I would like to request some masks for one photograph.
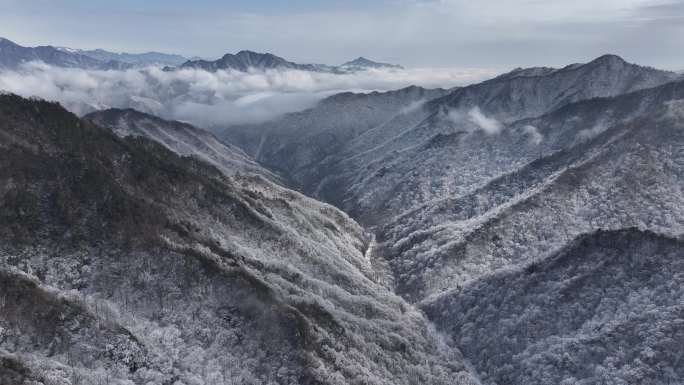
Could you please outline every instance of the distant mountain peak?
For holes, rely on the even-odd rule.
[[[634,64],[628,62],[621,57],[617,55],[613,54],[605,54],[598,57],[585,65],[590,66],[602,66],[619,67],[632,66],[637,67],[641,66]]]
[[[399,65],[387,63],[377,62],[366,58],[361,56],[353,60],[345,63],[339,67],[346,68],[361,68],[365,69],[372,68],[390,68],[403,69],[403,67]]]
[[[371,60],[364,57],[359,57],[340,66],[332,66],[321,64],[302,64],[290,61],[271,53],[262,53],[249,50],[242,50],[234,54],[228,53],[224,55],[219,59],[214,61],[200,60],[190,60],[181,65],[180,68],[197,68],[209,71],[228,70],[247,71],[251,69],[261,70],[272,69],[285,69],[317,72],[344,73],[359,71],[364,71],[373,68],[387,68],[402,69],[403,67],[393,64],[377,62]]]
[[[651,75],[656,74],[669,78],[673,78],[673,74],[668,71],[657,70],[655,69],[628,62],[618,55],[612,54],[605,54],[585,63],[574,63],[561,68],[545,67],[535,67],[523,68],[519,67],[495,77],[492,81],[505,81],[517,78],[543,77],[551,75],[558,75],[579,70],[593,71],[600,70],[607,70],[644,71],[645,74],[650,73]],[[598,76],[602,76],[599,71]]]
[[[182,64],[179,68],[194,68],[203,69],[208,71],[227,70],[247,71],[251,69],[263,70],[270,69],[290,69],[312,71],[320,70],[322,66],[311,64],[300,64],[289,61],[283,58],[270,53],[261,53],[249,50],[241,50],[235,54],[227,53],[219,59],[214,61],[200,60],[189,60]]]
[[[652,73],[656,72],[660,74],[674,79],[677,73],[670,71],[660,70],[649,66],[645,66],[629,62],[617,55],[613,54],[605,54],[584,65],[575,65],[575,68],[585,67],[590,68],[603,68],[607,70],[616,70],[639,71],[646,73]],[[574,68],[568,67],[566,69],[572,69]]]
[[[618,55],[614,54],[605,54],[601,56],[600,56],[592,61],[592,63],[602,63],[606,62],[621,63],[627,64],[628,62]]]
[[[223,56],[265,56],[278,57],[275,55],[267,52],[263,53],[250,50],[241,50],[234,55],[229,53]]]
[[[346,63],[344,64],[349,65],[355,65],[372,64],[376,64],[375,62],[368,59],[362,56],[359,57],[354,60]]]

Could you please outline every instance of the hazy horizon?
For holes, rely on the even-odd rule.
[[[243,49],[271,53],[299,63],[339,64],[360,56],[410,67],[491,68],[502,70],[518,67],[541,66],[557,67],[576,62],[585,62],[606,53],[619,55],[628,61],[669,70],[684,70],[684,55],[677,47],[684,35],[684,2],[679,0],[577,1],[573,2],[517,0],[504,3],[488,0],[474,4],[461,0],[397,0],[362,2],[313,1],[301,0],[283,4],[272,0],[255,2],[233,1],[228,4],[213,0],[197,1],[190,6],[180,1],[148,1],[143,4],[129,0],[114,3],[101,1],[83,1],[1,0],[0,5],[0,35],[24,46],[49,45],[86,49],[100,48],[111,51],[135,53],[153,51],[214,59]]]

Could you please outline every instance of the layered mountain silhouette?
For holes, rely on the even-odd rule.
[[[150,66],[164,67],[168,72],[177,68],[184,69],[192,68],[213,72],[220,70],[232,70],[244,72],[251,70],[265,70],[274,69],[334,73],[339,74],[362,71],[373,69],[404,69],[399,65],[377,62],[361,57],[338,66],[319,64],[299,64],[269,53],[259,53],[252,51],[244,50],[234,54],[229,53],[216,60],[194,59],[188,59],[180,55],[155,52],[148,52],[136,54],[130,53],[117,53],[101,49],[86,50],[52,46],[24,47],[0,36],[0,69],[18,69],[24,64],[31,62],[41,62],[55,67],[76,68],[91,70],[120,70]]]
[[[656,86],[678,79],[676,74],[630,64],[615,56],[607,55],[583,65],[573,65],[559,70],[531,71],[534,75],[521,76],[518,71],[487,81],[436,95],[430,91],[413,87],[399,92],[404,98],[389,106],[386,101],[398,93],[360,95],[355,98],[365,101],[365,108],[359,108],[350,103],[355,97],[334,97],[307,111],[291,114],[277,120],[263,124],[228,128],[222,136],[228,141],[241,145],[263,165],[286,169],[295,186],[300,186],[306,192],[330,202],[358,216],[362,214],[368,224],[377,223],[389,214],[395,214],[423,202],[452,193],[461,193],[493,177],[503,174],[532,160],[546,144],[538,146],[528,139],[535,133],[514,133],[518,141],[505,137],[512,135],[504,130],[503,135],[487,135],[487,124],[502,127],[525,118],[535,117],[577,101],[616,95]],[[496,152],[482,151],[482,145],[496,147]],[[339,104],[338,113],[330,110],[330,104]],[[348,128],[336,129],[343,124]]]
[[[214,72],[218,70],[232,70],[245,72],[249,70],[263,70],[276,69],[295,70],[317,72],[342,73],[362,71],[370,69],[402,69],[403,67],[391,64],[375,62],[365,58],[361,57],[349,62],[344,63],[340,66],[333,66],[321,64],[301,64],[289,61],[281,57],[268,53],[260,53],[248,50],[244,50],[234,54],[227,53],[221,58],[215,61],[201,60],[189,60],[178,67],[182,69],[187,68],[202,69],[210,72]]]
[[[129,65],[138,67],[153,66],[177,66],[189,60],[186,57],[175,54],[169,54],[157,52],[133,53],[122,52],[122,53],[113,52],[101,49],[86,50],[80,49],[74,49],[61,47],[58,49],[68,52],[77,53],[83,55],[105,62],[115,62],[124,63]]]
[[[0,69],[17,69],[26,63],[37,61],[56,67],[75,68],[90,70],[121,70],[139,67],[154,66],[177,66],[189,60],[181,55],[168,54],[156,52],[149,52],[137,54],[127,53],[115,53],[101,49],[87,50],[50,46],[24,47],[0,36]]]
[[[23,64],[35,61],[58,67],[90,69],[106,70],[113,69],[127,69],[129,65],[122,62],[107,60],[100,60],[78,52],[72,52],[52,46],[24,47],[17,44],[7,39],[0,37],[0,68],[11,69],[17,69]]]

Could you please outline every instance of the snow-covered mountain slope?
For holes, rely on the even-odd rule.
[[[517,70],[486,82],[453,90],[445,95],[431,98],[414,94],[371,121],[373,127],[367,128],[368,116],[374,116],[377,108],[372,100],[384,100],[370,97],[364,106],[342,109],[336,114],[322,105],[304,113],[290,115],[276,121],[251,127],[247,131],[260,138],[257,146],[254,139],[244,146],[244,128],[228,128],[220,136],[241,146],[261,163],[272,168],[282,166],[297,187],[309,194],[335,204],[366,224],[374,225],[417,205],[447,196],[462,194],[496,177],[515,170],[538,156],[539,142],[544,140],[533,126],[511,132],[506,128],[521,119],[537,117],[577,101],[610,96],[660,85],[676,78],[676,74],[630,64],[615,56],[605,55],[587,64],[570,66],[560,69],[543,69]],[[337,122],[346,122],[344,127],[338,127]],[[330,140],[320,140],[322,133]],[[345,127],[361,127],[355,131]]]
[[[612,55],[604,55],[586,64],[575,64],[556,70],[542,70],[538,69],[515,71],[477,85],[460,89],[436,102],[441,108],[466,109],[477,107],[487,114],[494,115],[498,120],[511,121],[526,117],[537,116],[570,103],[591,98],[613,96],[641,89],[654,87],[677,79],[677,74],[628,63],[618,56]]]
[[[414,118],[414,112],[422,109],[427,101],[449,93],[444,89],[427,89],[420,87],[412,86],[396,91],[359,94],[348,92],[335,95],[321,101],[314,108],[300,112],[289,114],[278,120],[266,123],[231,127],[219,133],[219,137],[242,148],[262,164],[273,169],[282,170],[283,174],[288,176],[292,184],[309,194],[322,196],[316,192],[322,181],[336,174],[339,170],[326,168],[331,158],[344,151],[350,142],[361,139],[361,145],[372,143],[370,139],[364,140],[375,132],[386,133],[394,127],[418,124]]]
[[[195,157],[215,166],[227,175],[233,176],[237,173],[259,174],[273,181],[279,181],[279,177],[259,165],[239,148],[220,141],[211,133],[182,122],[165,120],[148,114],[131,109],[109,109],[92,113],[82,117],[102,127],[109,128],[121,137],[132,136],[141,136],[155,141],[163,145],[179,155]]]
[[[459,352],[438,339],[421,313],[384,286],[385,278],[373,265],[374,256],[367,254],[369,239],[360,226],[337,209],[282,188],[261,177],[249,174],[228,176],[215,167],[192,157],[181,157],[156,142],[140,136],[121,137],[67,112],[56,104],[3,94],[0,98],[0,302],[0,378],[3,382],[55,384],[174,384],[233,383],[274,384],[475,384],[462,362]]]
[[[34,61],[41,61],[47,64],[60,67],[106,70],[114,69],[118,70],[136,67],[155,66],[176,66],[185,63],[188,59],[180,55],[151,52],[137,54],[112,52],[101,49],[88,50],[49,46],[31,47],[24,47],[4,38],[0,38],[0,68],[16,69],[23,63]]]
[[[39,61],[53,66],[60,67],[90,69],[104,70],[129,68],[129,64],[117,61],[107,60],[99,60],[84,54],[77,52],[69,51],[51,46],[25,47],[17,44],[7,39],[0,37],[0,69],[17,69],[24,63],[35,61]]]
[[[543,260],[492,275],[448,296],[439,298],[425,306],[426,311],[442,330],[454,339],[481,374],[482,384],[680,384],[684,376],[682,348],[684,344],[684,247],[683,241],[634,229],[617,231],[599,231],[578,237],[561,250]]]
[[[320,106],[301,114],[292,114],[278,122],[233,131],[228,128],[222,137],[252,138],[236,142],[266,166],[288,174],[296,187],[339,206],[375,232],[378,244],[372,249],[387,261],[395,292],[423,309],[474,366],[484,384],[509,384],[680,383],[683,377],[679,352],[682,294],[680,289],[682,270],[681,238],[684,233],[684,83],[671,73],[629,64],[614,56],[604,56],[586,64],[574,64],[561,69],[539,68],[516,70],[481,84],[460,88],[401,111],[397,104],[368,126],[364,114],[355,125],[357,109],[350,108],[336,115]],[[374,112],[377,95],[368,97],[365,107]],[[325,122],[346,122],[339,127]]]
[[[406,212],[383,226],[379,237],[394,270],[399,293],[415,301],[446,291],[503,267],[522,264],[543,256],[581,233],[604,229],[616,229],[633,226],[675,236],[684,233],[684,121],[681,114],[681,101],[684,97],[684,83],[679,82],[623,96],[579,102],[537,119],[520,123],[521,130],[533,123],[546,142],[540,145],[538,158],[467,193],[448,195]],[[604,123],[602,130],[593,129]]]

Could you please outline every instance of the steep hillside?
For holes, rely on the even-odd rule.
[[[464,283],[502,267],[521,264],[540,257],[582,233],[604,228],[616,229],[634,226],[676,236],[684,232],[684,159],[684,121],[678,100],[684,96],[684,83],[671,83],[658,88],[614,98],[576,103],[532,122],[547,139],[547,154],[514,171],[495,179],[467,194],[455,195],[432,201],[405,213],[384,225],[380,238],[386,257],[390,259],[395,272],[399,292],[416,301]],[[618,123],[586,137],[584,131],[611,116],[607,111],[612,111]],[[638,119],[633,114],[640,112]]]
[[[676,384],[684,378],[684,358],[680,348],[684,342],[684,245],[682,241],[634,229],[617,231],[600,231],[579,237],[557,253],[541,261],[490,276],[447,296],[440,297],[425,305],[425,310],[457,344],[480,372],[484,384]]]
[[[480,84],[462,88],[409,107],[392,106],[370,125],[351,108],[337,114],[320,107],[251,129],[260,137],[236,142],[264,165],[289,175],[294,186],[341,207],[377,235],[373,254],[386,260],[391,274],[389,285],[406,300],[419,306],[466,356],[483,384],[667,384],[683,382],[682,358],[677,347],[682,343],[682,244],[684,218],[684,83],[671,73],[629,64],[614,56],[604,56],[592,62],[558,69],[544,68],[520,69]],[[223,137],[245,138],[247,130],[227,130]],[[367,95],[366,107],[371,110],[381,95]]]
[[[434,103],[444,107],[460,109],[475,107],[504,121],[511,121],[526,117],[537,116],[571,103],[596,97],[608,97],[657,86],[677,79],[678,75],[673,72],[659,70],[628,63],[618,56],[612,55],[605,55],[585,64],[575,64],[556,70],[542,70],[538,69],[515,71],[476,85],[458,90]]]
[[[307,193],[337,205],[365,224],[374,225],[382,223],[392,216],[431,200],[467,193],[492,179],[513,171],[537,158],[547,145],[545,137],[532,125],[508,129],[515,122],[545,114],[577,101],[613,96],[663,84],[676,78],[676,74],[627,63],[618,57],[607,55],[586,64],[569,66],[561,69],[542,69],[517,70],[486,82],[453,90],[446,94],[405,91],[412,98],[388,106],[379,114],[377,106],[390,96],[368,95],[360,107],[349,106],[331,111],[324,102],[310,111],[290,115],[277,121],[248,128],[228,128],[220,136],[241,146],[261,163],[273,169],[278,168],[292,180],[292,184]],[[246,131],[260,135],[260,141],[243,139]]]
[[[340,170],[328,167],[328,163],[346,148],[350,142],[376,131],[383,132],[399,125],[413,125],[419,122],[413,119],[412,113],[422,109],[426,102],[437,97],[447,94],[449,90],[439,89],[429,89],[413,86],[404,89],[382,93],[378,92],[367,94],[341,93],[323,100],[315,108],[287,115],[275,121],[260,124],[231,127],[219,133],[219,137],[231,143],[238,145],[262,164],[272,169],[279,170],[290,179],[291,183],[309,194],[316,195],[317,190],[322,181],[334,175]]]
[[[275,182],[279,179],[276,175],[260,166],[240,149],[220,141],[212,133],[182,122],[165,120],[148,114],[131,109],[109,109],[89,114],[83,117],[102,127],[109,128],[120,137],[133,136],[147,137],[163,145],[179,155],[196,157],[219,168],[224,174],[232,176],[238,173],[248,173],[261,175]]]
[[[131,136],[121,139],[112,132],[75,117],[56,104],[4,95],[0,96],[0,326],[0,379],[14,383],[73,384],[273,383],[282,384],[438,384],[473,383],[457,351],[443,344],[433,333],[422,314],[387,289],[365,254],[368,240],[361,227],[338,210],[279,187],[256,175],[227,175],[197,158],[181,157],[147,138]]]

